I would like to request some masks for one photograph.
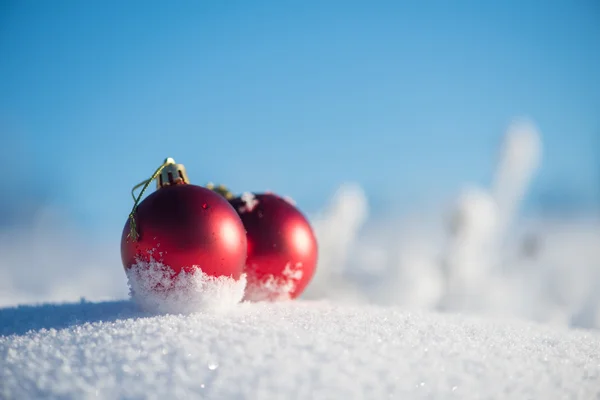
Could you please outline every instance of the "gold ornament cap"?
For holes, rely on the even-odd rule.
[[[163,187],[181,184],[189,184],[189,179],[185,168],[183,164],[177,164],[173,158],[170,157],[165,160],[164,165],[160,173],[156,178],[157,190]]]

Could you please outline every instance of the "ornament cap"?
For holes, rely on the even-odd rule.
[[[164,160],[164,166],[159,174],[156,178],[157,190],[163,187],[181,184],[189,184],[189,179],[185,168],[183,164],[177,164],[173,158],[169,157]]]

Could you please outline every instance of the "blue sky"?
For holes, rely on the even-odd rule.
[[[545,199],[585,206],[600,200],[600,7],[596,1],[537,1],[471,2],[327,1],[197,1],[160,2],[136,1],[104,1],[3,1],[0,5],[0,134],[9,163],[19,162],[20,174],[8,174],[8,196],[44,197],[66,209],[78,222],[99,230],[121,229],[131,205],[129,191],[168,155],[185,164],[193,183],[222,182],[238,191],[271,189],[294,197],[305,211],[318,209],[342,181],[360,182],[376,206],[408,206],[454,193],[463,182],[489,183],[499,140],[511,117],[531,116],[544,134],[544,164],[529,202],[535,205]]]

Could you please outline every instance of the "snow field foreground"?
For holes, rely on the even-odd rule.
[[[328,399],[441,398],[446,399],[519,398],[542,399],[592,399],[600,397],[600,333],[551,327],[522,321],[492,320],[446,314],[408,312],[402,309],[362,305],[352,306],[326,302],[292,301],[277,303],[242,303],[225,311],[174,315],[153,315],[141,313],[131,301],[97,303],[86,302],[56,305],[26,306],[0,309],[0,399],[42,398],[113,399],[163,398],[244,399]]]

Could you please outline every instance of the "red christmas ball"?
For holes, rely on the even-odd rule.
[[[247,285],[244,299],[253,301],[264,300],[277,300],[285,298],[296,298],[302,293],[314,275],[318,256],[318,248],[316,239],[308,220],[291,202],[271,193],[259,194],[248,194],[229,200],[238,213],[246,229],[248,248],[248,256],[246,262]]]
[[[135,213],[136,232],[140,235],[136,240],[130,237],[130,222],[128,218],[122,233],[121,244],[121,254],[124,267],[128,269],[139,261],[148,262],[155,260],[171,268],[176,276],[180,271],[193,272],[198,269],[210,276],[228,276],[237,280],[242,274],[247,253],[247,241],[244,227],[236,211],[223,197],[208,189],[190,184],[178,184],[159,188],[139,204]]]

